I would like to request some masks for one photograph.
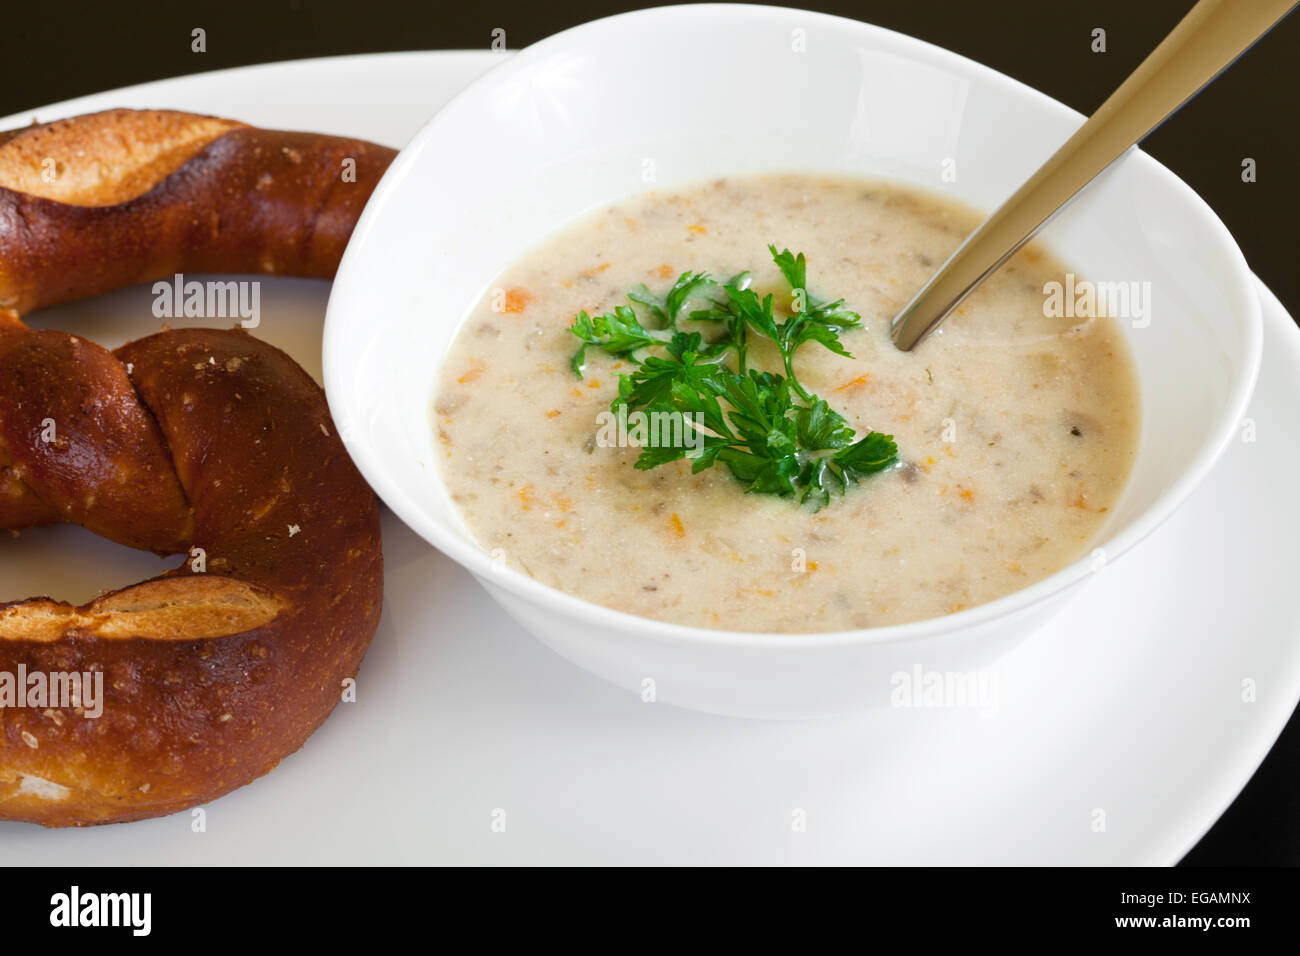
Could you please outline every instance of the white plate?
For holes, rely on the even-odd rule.
[[[386,612],[359,679],[359,703],[342,706],[306,746],[270,775],[206,808],[206,832],[194,832],[191,815],[83,831],[46,831],[25,824],[0,824],[0,861],[16,864],[440,863],[1007,863],[1162,864],[1175,862],[1221,814],[1261,761],[1300,698],[1300,614],[1290,578],[1300,559],[1300,504],[1289,485],[1300,470],[1300,336],[1276,298],[1261,286],[1266,321],[1265,358],[1251,412],[1257,442],[1237,442],[1194,497],[1121,565],[1103,571],[1061,615],[1000,664],[998,710],[892,710],[846,719],[781,724],[716,718],[643,702],[565,663],[520,630],[463,572],[385,512]],[[267,125],[355,134],[400,146],[441,102],[497,60],[488,53],[419,53],[301,61],[188,77],[90,97],[37,111],[42,120],[115,105],[173,107],[236,117]],[[30,531],[0,551],[0,598],[46,593],[77,601],[157,572],[160,562],[71,527]],[[318,378],[326,283],[267,279],[258,335],[288,350]],[[157,330],[147,286],[44,312],[39,322],[113,345]],[[1255,681],[1257,700],[1243,703],[1242,681]]]

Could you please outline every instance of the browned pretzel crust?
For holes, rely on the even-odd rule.
[[[395,152],[357,139],[259,129],[229,120],[172,111],[117,109],[0,134],[0,305],[22,313],[130,284],[189,272],[256,273],[331,278],[362,208]]]
[[[80,607],[40,597],[0,606],[0,675],[103,675],[102,715],[89,712],[85,700],[0,708],[0,817],[58,826],[126,821],[170,813],[210,800],[267,772],[302,743],[340,700],[343,680],[354,676],[381,613],[382,561],[377,503],[333,432],[322,391],[284,353],[239,331],[168,330],[112,352],[61,332],[30,330],[11,312],[0,311],[0,529],[68,520],[124,544],[188,558],[176,571],[102,596]],[[0,134],[0,305],[22,312],[180,272],[226,272],[331,277],[363,206],[394,152],[353,139],[256,129],[234,121],[171,111],[112,110]]]
[[[287,355],[239,330],[169,330],[109,351],[60,332],[29,330],[11,314],[0,317],[0,455],[9,464],[0,477],[0,492],[12,499],[0,508],[0,527],[28,523],[23,516],[79,522],[118,542],[188,557],[174,572],[104,595],[81,607],[38,597],[0,607],[0,673],[103,673],[102,715],[94,717],[78,706],[0,708],[0,817],[60,826],[127,821],[166,814],[209,801],[267,772],[302,744],[340,700],[343,680],[353,677],[378,622],[383,586],[377,502],[335,435],[321,389]]]

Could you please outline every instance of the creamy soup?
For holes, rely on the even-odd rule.
[[[981,218],[972,210],[926,192],[876,181],[799,175],[728,178],[680,191],[651,192],[601,211],[561,231],[504,272],[462,326],[440,373],[431,413],[444,483],[481,547],[541,582],[600,605],[664,621],[728,630],[806,632],[873,627],[944,615],[1007,595],[1081,558],[1118,498],[1134,461],[1139,421],[1135,371],[1118,320],[1045,317],[1046,284],[1063,281],[1067,268],[1036,244],[1029,244],[974,293],[938,331],[909,354],[897,351],[888,338],[889,320]],[[837,494],[819,511],[775,495],[751,494],[721,465],[693,475],[687,461],[636,471],[638,450],[594,440],[629,363],[592,348],[581,380],[568,365],[579,341],[568,330],[576,311],[608,312],[638,283],[662,296],[681,272],[704,269],[720,280],[749,269],[758,292],[787,288],[766,249],[769,242],[807,255],[809,293],[844,300],[863,320],[841,337],[850,359],[809,343],[796,354],[796,374],[807,390],[823,397],[858,431],[892,434],[899,463]],[[755,346],[752,363],[779,372],[779,359]],[[683,326],[716,335],[707,322]]]

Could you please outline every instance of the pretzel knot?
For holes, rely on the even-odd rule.
[[[334,433],[322,391],[289,356],[239,330],[168,330],[112,351],[58,331],[28,329],[13,312],[0,313],[0,529],[69,521],[127,546],[185,556],[179,567],[151,580],[106,593],[81,607],[39,596],[0,606],[0,817],[58,825],[116,822],[165,814],[213,799],[267,772],[302,743],[340,701],[346,679],[354,676],[380,616],[382,569],[378,504]],[[56,700],[73,675],[81,675],[82,699]],[[89,707],[87,681],[100,682],[103,695]]]

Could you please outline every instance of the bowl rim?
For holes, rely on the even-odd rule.
[[[838,631],[780,632],[728,630],[661,621],[596,604],[546,584],[493,559],[487,551],[428,516],[389,477],[381,457],[358,430],[340,429],[340,438],[362,474],[392,511],[421,537],[487,584],[500,586],[513,595],[611,633],[630,633],[668,643],[760,648],[821,647],[898,643],[975,630],[1040,606],[1095,574],[1086,555],[1040,580],[994,600],[949,614],[900,624]],[[855,31],[863,38],[964,75],[976,75],[1012,97],[1035,100],[1035,106],[1081,125],[1086,117],[1061,102],[993,68],[923,40],[856,19],[788,7],[751,4],[705,3],[650,7],[588,21],[552,35],[521,50],[470,83],[432,115],[400,152],[375,188],[347,245],[327,305],[322,351],[326,397],[334,419],[349,420],[346,397],[350,353],[340,330],[347,321],[335,289],[351,280],[349,268],[423,149],[438,138],[442,125],[479,96],[522,73],[554,49],[585,42],[590,34],[616,27],[626,29],[650,19],[688,18],[719,14],[776,20],[795,16],[842,31]],[[1239,374],[1224,409],[1219,429],[1173,482],[1119,534],[1093,543],[1105,549],[1107,568],[1160,527],[1190,495],[1224,452],[1253,395],[1262,353],[1262,312],[1248,265],[1226,226],[1190,185],[1136,146],[1121,159],[1165,180],[1207,230],[1214,252],[1233,267],[1235,286],[1227,291],[1243,324],[1244,374]]]

